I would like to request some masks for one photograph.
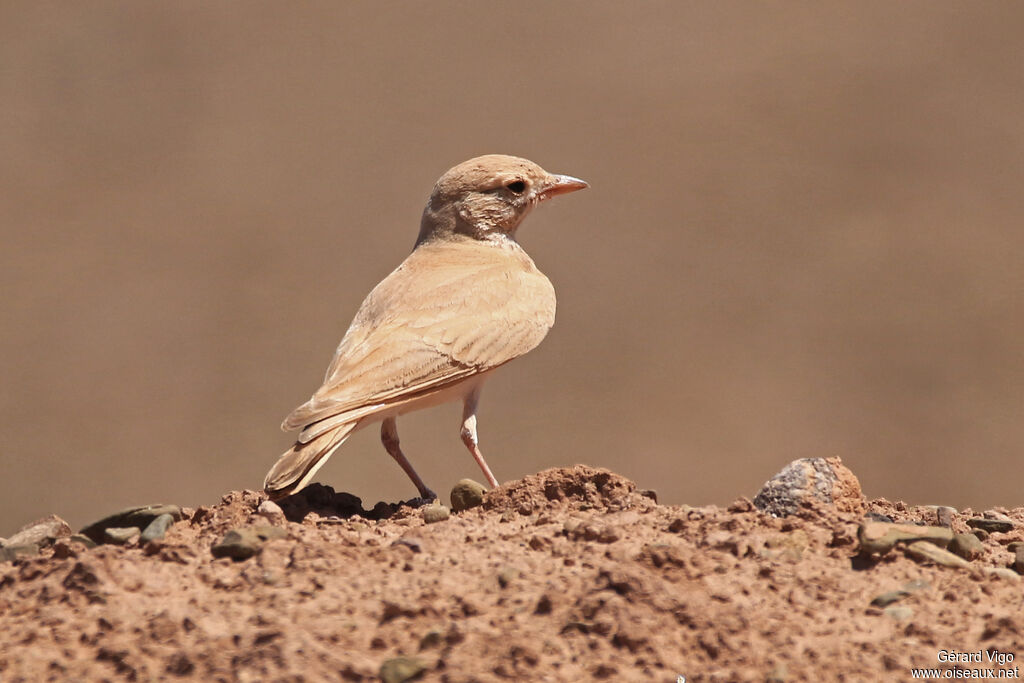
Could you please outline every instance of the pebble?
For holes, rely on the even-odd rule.
[[[401,683],[412,680],[425,672],[427,668],[425,664],[417,658],[407,657],[397,657],[387,660],[382,663],[380,668],[379,675],[383,683]]]
[[[279,527],[264,525],[251,526],[233,529],[227,532],[221,540],[210,549],[215,558],[229,557],[237,561],[244,560],[256,555],[262,548],[263,543],[269,540],[287,537],[287,532]]]
[[[786,517],[815,501],[835,506],[840,511],[856,513],[862,513],[865,505],[859,482],[854,474],[843,465],[839,457],[826,458],[805,458],[792,461],[762,486],[752,502],[757,509],[776,517]]]
[[[450,516],[450,510],[445,506],[438,504],[432,504],[422,508],[421,513],[423,519],[427,524],[431,524],[447,520]]]
[[[956,555],[927,541],[919,540],[911,543],[904,548],[904,552],[913,559],[920,561],[930,561],[941,566],[952,568],[969,568],[971,565],[964,559]]]
[[[919,541],[926,541],[942,548],[948,546],[954,536],[952,530],[946,527],[926,526],[869,521],[861,524],[858,530],[858,537],[862,553],[885,553],[892,549],[896,544]]]
[[[1001,519],[972,518],[967,520],[967,525],[975,529],[979,529],[989,533],[1002,533],[1011,531],[1015,525],[1013,521]]]
[[[142,532],[140,538],[141,544],[163,539],[167,531],[174,524],[174,519],[172,515],[168,514],[162,514],[149,523]]]
[[[265,500],[257,507],[257,513],[267,519],[271,524],[278,525],[283,525],[287,520],[282,508],[275,502],[270,500]]]
[[[953,518],[957,511],[955,508],[948,506],[936,506],[936,518],[938,526],[951,527],[952,525]]]
[[[998,577],[998,578],[1013,581],[1019,581],[1021,577],[1019,574],[1011,569],[1004,567],[987,567],[983,569],[987,575]]]
[[[434,628],[423,635],[419,643],[419,649],[420,651],[440,646],[444,638],[444,634],[440,629]]]
[[[14,561],[20,558],[32,557],[39,554],[39,547],[34,544],[25,544],[23,545],[6,545],[0,549],[0,563],[5,563]]]
[[[98,544],[90,538],[82,534],[74,534],[69,538],[69,542],[83,545],[88,549],[95,548]]]
[[[950,551],[968,560],[973,560],[982,556],[984,552],[984,547],[980,539],[973,534],[962,533],[960,534],[955,534],[949,546]]]
[[[139,528],[133,526],[131,527],[111,527],[104,529],[103,542],[116,545],[126,545],[141,534]]]
[[[70,536],[72,532],[67,522],[55,515],[49,515],[25,526],[18,532],[2,543],[3,546],[23,546],[33,544],[40,546],[47,546],[52,544],[56,539]]]
[[[479,506],[483,503],[484,495],[487,489],[482,484],[470,479],[462,479],[457,482],[451,490],[450,495],[451,506],[453,511],[459,512]]]
[[[877,607],[886,607],[891,604],[903,599],[914,592],[929,588],[930,584],[922,580],[913,580],[903,585],[900,589],[880,594],[873,599],[870,604]]]
[[[104,543],[104,530],[111,528],[135,527],[141,530],[147,526],[156,518],[163,514],[170,514],[175,521],[181,520],[183,516],[181,508],[176,505],[165,505],[161,504],[129,508],[120,511],[95,522],[82,529],[80,533],[88,537],[97,543]]]
[[[1020,574],[1024,574],[1024,546],[1017,546],[1015,553],[1015,557],[1011,567]]]
[[[905,606],[892,606],[884,609],[883,611],[886,616],[898,621],[908,620],[913,617],[913,612],[912,608]]]

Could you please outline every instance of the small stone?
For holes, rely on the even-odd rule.
[[[104,530],[104,543],[119,545],[125,545],[136,539],[140,534],[140,530],[136,527],[111,527]]]
[[[140,538],[141,544],[163,539],[168,529],[173,525],[174,521],[173,516],[169,514],[164,514],[159,516],[150,522],[142,532]]]
[[[964,559],[927,541],[920,540],[915,541],[904,547],[904,552],[910,557],[919,561],[930,561],[941,566],[952,568],[969,568],[971,565]]]
[[[438,504],[434,504],[423,507],[421,513],[422,517],[426,524],[431,524],[447,520],[450,516],[450,510],[445,506]]]
[[[50,515],[24,526],[21,530],[6,540],[2,545],[7,546],[23,546],[33,544],[42,547],[51,545],[57,539],[71,536],[71,528],[66,521],[55,515]]]
[[[652,489],[643,489],[636,492],[641,496],[649,499],[656,503],[658,502],[658,497],[656,491]]]
[[[1015,557],[1011,567],[1020,574],[1024,574],[1024,546],[1018,546],[1015,552]]]
[[[506,566],[501,569],[496,577],[501,588],[506,588],[519,574],[518,570],[512,567]]]
[[[890,606],[883,610],[884,614],[888,617],[898,621],[902,621],[907,620],[913,617],[913,612],[912,608],[905,606]]]
[[[984,552],[984,547],[981,541],[973,534],[961,533],[963,534],[955,534],[949,546],[950,551],[968,560],[973,560],[982,556]]]
[[[257,513],[267,519],[271,524],[279,526],[286,523],[286,517],[281,507],[276,502],[269,500],[265,500],[257,507]]]
[[[1019,581],[1021,577],[1018,573],[1011,569],[1004,567],[985,567],[984,572],[988,575],[997,577],[1004,580]]]
[[[25,544],[21,545],[6,545],[0,548],[0,563],[12,562],[18,559],[32,557],[39,554],[39,547],[35,544]]]
[[[254,526],[232,529],[216,544],[210,550],[215,557],[229,557],[237,561],[245,560],[257,554],[262,548],[263,543],[269,540],[287,537],[287,532],[279,527],[263,525]]]
[[[1000,519],[973,518],[967,520],[967,525],[975,529],[980,529],[990,533],[1003,533],[1011,531],[1015,525],[1013,521]]]
[[[987,540],[990,536],[989,532],[988,532],[983,529],[973,529],[972,534],[976,536],[979,540],[983,542]]]
[[[1011,552],[1016,553],[1019,548],[1024,546],[1024,541],[1014,541],[1007,544],[1006,548]]]
[[[880,594],[873,599],[870,604],[876,607],[886,607],[905,598],[911,594],[907,591],[903,590],[896,590]]]
[[[865,503],[859,482],[854,474],[843,465],[839,457],[825,458],[803,458],[791,462],[762,486],[752,502],[757,509],[776,517],[784,517],[795,513],[806,505],[816,501],[833,506],[839,511],[860,514],[864,513]]]
[[[420,677],[427,669],[426,665],[419,659],[410,657],[396,657],[383,662],[380,668],[379,675],[383,683],[403,683]]]
[[[861,524],[858,530],[858,537],[862,553],[886,553],[899,543],[906,543],[918,541],[927,541],[944,549],[951,542],[953,535],[952,530],[944,527],[922,526],[869,521]]]
[[[457,482],[450,492],[450,498],[453,511],[459,512],[476,507],[482,504],[486,491],[486,487],[476,481],[469,479],[462,479]]]
[[[435,628],[430,630],[420,639],[419,648],[420,651],[427,649],[438,647],[442,642],[445,634],[439,629]]]
[[[90,538],[82,534],[74,534],[69,538],[69,542],[82,545],[89,549],[97,547],[97,543]]]
[[[147,506],[128,508],[108,516],[83,528],[80,532],[97,543],[104,543],[104,531],[109,528],[116,528],[135,527],[141,530],[156,518],[163,514],[170,514],[176,522],[184,517],[181,508],[176,505],[160,505]]]
[[[936,520],[938,526],[951,527],[954,515],[956,514],[956,509],[949,506],[936,506]]]

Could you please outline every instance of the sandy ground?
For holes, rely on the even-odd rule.
[[[185,679],[229,681],[406,680],[414,674],[428,681],[551,680],[691,681],[910,680],[912,666],[1014,671],[1024,648],[1021,584],[1012,570],[1011,542],[1024,539],[1024,509],[987,511],[1011,530],[986,534],[978,557],[959,570],[918,561],[899,549],[873,557],[859,553],[858,526],[866,519],[936,525],[942,510],[883,501],[808,502],[786,519],[770,517],[742,498],[726,508],[658,505],[653,494],[606,470],[579,466],[544,471],[487,493],[483,505],[427,525],[420,508],[382,503],[365,512],[355,498],[316,484],[275,511],[258,492],[232,492],[216,505],[185,510],[161,540],[89,547],[64,528],[35,555],[0,564],[0,681]],[[215,558],[211,549],[232,529],[261,526],[265,540],[248,559]],[[945,522],[959,533],[981,512],[947,510]],[[940,652],[981,653],[982,663],[940,664]],[[891,604],[872,605],[874,598],[887,594]]]

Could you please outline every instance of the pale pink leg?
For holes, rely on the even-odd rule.
[[[463,420],[461,431],[462,440],[473,456],[491,487],[496,489],[499,485],[487,464],[479,448],[476,424],[476,412],[480,391],[477,387],[466,398],[464,403]]]
[[[437,500],[437,495],[427,487],[400,449],[395,418],[387,418],[382,421],[381,434],[381,441],[387,451],[398,463],[417,488],[421,497],[427,500]]]

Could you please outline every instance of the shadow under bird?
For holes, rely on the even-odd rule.
[[[284,431],[301,430],[293,447],[283,454],[267,474],[263,488],[274,499],[299,492],[352,432],[381,421],[381,443],[411,479],[423,499],[436,499],[401,451],[396,425],[398,415],[458,399],[464,403],[461,437],[492,487],[499,486],[479,449],[476,413],[482,385],[494,369],[536,348],[554,322],[556,302],[553,287],[516,240],[516,229],[535,206],[552,197],[586,188],[588,183],[570,176],[551,174],[527,159],[501,155],[486,155],[461,163],[443,174],[436,184],[423,213],[419,235],[412,253],[366,297],[335,353],[321,388],[282,422]]]

